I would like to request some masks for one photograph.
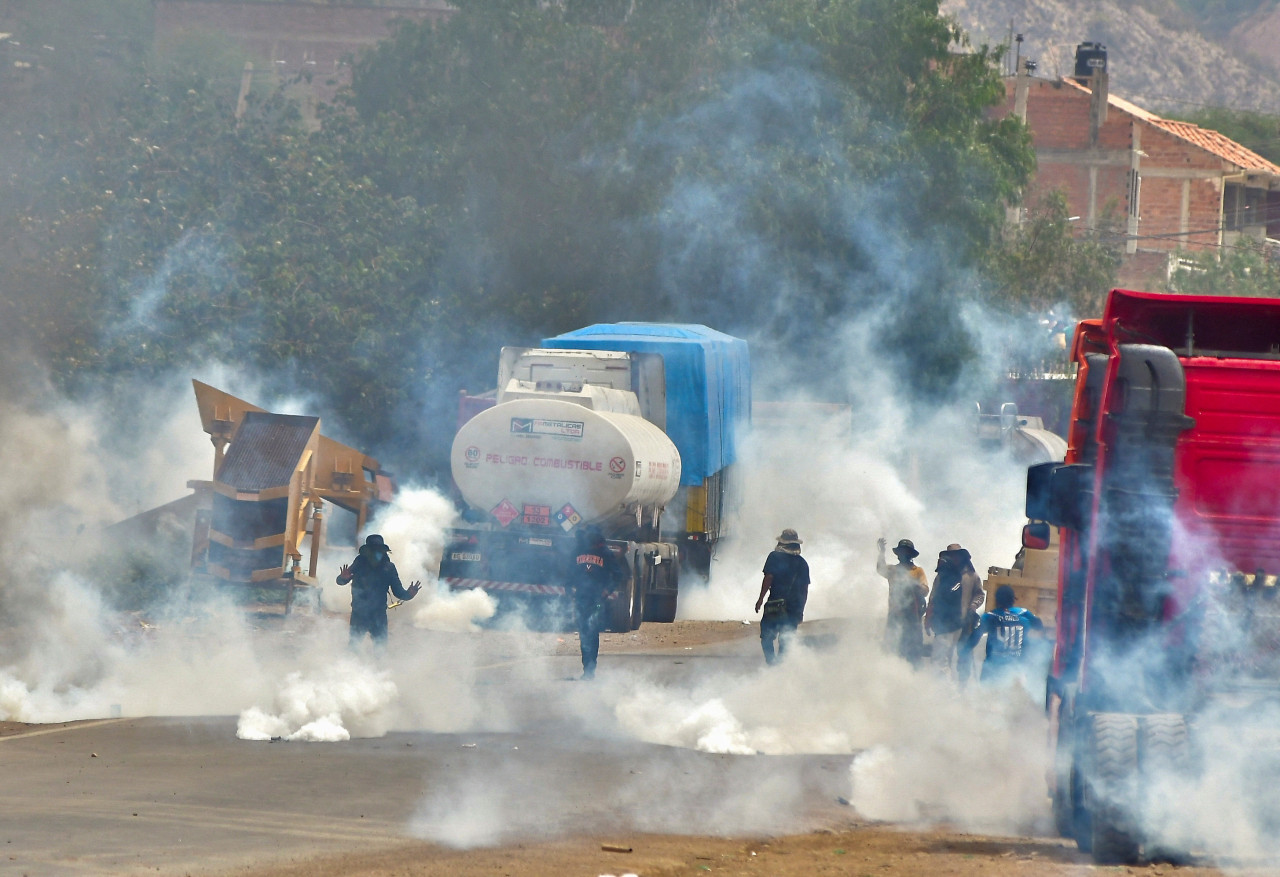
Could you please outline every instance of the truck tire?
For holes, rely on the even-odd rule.
[[[1146,799],[1153,802],[1169,800],[1176,791],[1178,782],[1191,774],[1192,766],[1189,728],[1182,714],[1155,714],[1143,717],[1140,734],[1141,776]],[[1181,862],[1189,857],[1186,839],[1175,838],[1167,824],[1167,813],[1149,812],[1143,820],[1147,858]],[[1150,790],[1160,790],[1163,785],[1165,790],[1151,794]]]
[[[1088,850],[1098,864],[1133,864],[1139,862],[1141,846],[1134,819],[1138,776],[1139,726],[1138,716],[1116,713],[1098,713],[1091,716],[1084,787],[1086,824],[1077,839],[1084,835],[1088,837]]]

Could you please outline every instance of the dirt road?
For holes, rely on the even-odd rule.
[[[531,703],[510,732],[451,734],[403,731],[340,743],[250,743],[235,738],[235,718],[130,718],[44,726],[0,724],[0,873],[49,874],[148,873],[283,875],[429,875],[539,877],[570,875],[703,875],[940,874],[1032,877],[1089,873],[1095,868],[1059,839],[974,836],[942,828],[868,823],[846,803],[850,755],[721,755],[593,734],[591,728],[544,715]],[[687,622],[604,636],[602,655],[662,678],[685,678],[714,663],[717,672],[756,673],[759,657],[754,627],[731,622]],[[531,661],[550,661],[561,679],[572,676],[576,652],[574,636],[484,634],[483,685],[499,689],[504,701],[517,702],[523,685],[520,671]],[[728,814],[733,829],[707,837],[692,826],[715,825],[714,813],[731,801],[761,808]],[[1114,873],[1200,875],[1222,873],[1208,868],[1157,866],[1108,870]],[[564,682],[565,696],[590,697],[588,686]],[[807,632],[815,643],[829,635],[820,623]],[[1275,873],[1257,867],[1232,873]]]

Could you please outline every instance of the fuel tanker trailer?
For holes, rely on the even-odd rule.
[[[564,626],[572,616],[563,583],[580,530],[597,526],[632,574],[621,595],[611,602],[610,630],[628,631],[647,621],[671,622],[675,618],[681,569],[705,579],[733,497],[732,468],[750,409],[750,375],[747,342],[700,325],[623,323],[595,325],[544,340],[539,348],[505,347],[500,353],[496,390],[481,396],[461,396],[459,426],[450,454],[454,484],[465,505],[464,525],[449,531],[440,569],[440,580],[453,590],[482,588],[498,599],[501,614],[514,610],[539,626]]]

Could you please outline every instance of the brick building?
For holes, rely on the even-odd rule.
[[[1032,204],[1039,195],[1055,189],[1065,191],[1069,211],[1084,228],[1101,228],[1111,219],[1124,235],[1125,251],[1119,283],[1132,288],[1156,288],[1176,268],[1178,252],[1192,253],[1234,245],[1243,235],[1262,241],[1280,238],[1280,168],[1222,134],[1185,122],[1164,119],[1108,92],[1105,67],[1091,69],[1077,64],[1077,76],[1054,81],[1036,78],[1024,70],[1006,80],[1006,100],[1001,113],[1019,113],[1029,125],[1039,166],[1026,201]]]
[[[155,40],[160,48],[188,34],[209,34],[221,36],[245,50],[253,59],[253,75],[290,80],[309,73],[296,91],[306,115],[313,116],[315,103],[331,101],[338,89],[350,83],[350,70],[345,58],[391,35],[398,21],[440,20],[452,10],[444,0],[426,0],[414,6],[365,6],[253,0],[153,0]]]

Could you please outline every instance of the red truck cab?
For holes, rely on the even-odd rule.
[[[1055,755],[1054,814],[1059,830],[1103,862],[1133,862],[1160,855],[1174,845],[1154,816],[1148,791],[1162,775],[1191,772],[1198,722],[1247,720],[1259,698],[1280,698],[1280,338],[1280,299],[1185,296],[1113,290],[1101,320],[1080,323],[1072,347],[1078,371],[1065,462],[1031,467],[1028,477],[1027,516],[1060,528],[1057,640],[1046,692]]]

